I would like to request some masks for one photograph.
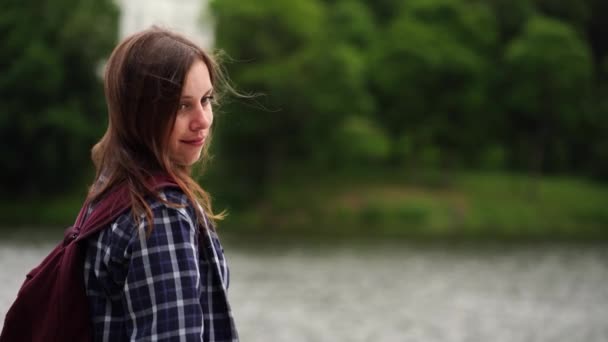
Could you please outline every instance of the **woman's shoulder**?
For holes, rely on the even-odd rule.
[[[194,224],[196,221],[196,213],[194,207],[182,189],[175,187],[164,187],[157,191],[156,196],[147,196],[146,201],[154,220],[172,219],[178,217]],[[130,227],[138,226],[138,222],[145,222],[146,217],[146,213],[142,212],[137,218],[133,214],[133,207],[117,217],[112,223],[113,229],[124,230],[125,233],[134,231]]]
[[[183,205],[191,206],[191,205],[185,192],[181,188],[172,186],[160,188],[157,192],[158,198],[152,198],[149,202],[150,205],[165,205],[169,203],[173,203]]]
[[[183,190],[177,187],[165,187],[157,191],[158,197],[150,199],[148,203],[154,216],[161,215],[180,215],[194,223],[196,222],[196,210],[194,205]]]

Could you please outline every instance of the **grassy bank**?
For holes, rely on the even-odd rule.
[[[265,236],[274,235],[388,237],[427,238],[445,238],[574,239],[608,239],[608,186],[574,178],[550,178],[532,179],[528,176],[502,173],[463,172],[446,175],[436,172],[421,172],[415,174],[394,170],[336,174],[293,173],[275,182],[263,197],[243,211],[231,211],[226,221],[221,223],[222,230],[233,233]],[[0,201],[0,213],[3,227],[28,226],[57,227],[71,225],[79,209],[83,197],[75,195],[58,198],[11,202]]]
[[[274,234],[355,235],[382,237],[438,238],[450,237],[463,238],[554,239],[608,239],[608,187],[573,178],[550,178],[532,179],[525,175],[463,172],[449,175],[433,172],[427,172],[414,175],[397,171],[384,171],[357,175],[323,177],[310,175],[287,178],[273,186],[266,197],[246,212],[233,213],[225,223],[229,230],[239,230],[256,234],[267,232]]]

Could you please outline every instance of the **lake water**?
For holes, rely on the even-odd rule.
[[[444,342],[587,341],[608,341],[608,244],[544,244],[421,243],[302,243],[233,243],[226,241],[225,246],[232,272],[230,297],[241,340],[246,342],[271,341],[310,342],[335,341],[440,341]],[[2,320],[15,295],[27,270],[36,265],[52,246],[50,242],[40,241],[27,243],[6,239],[0,241],[0,316]]]

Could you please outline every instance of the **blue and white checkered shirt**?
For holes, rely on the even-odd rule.
[[[88,239],[84,275],[92,322],[94,340],[106,342],[129,341],[239,341],[227,297],[227,290],[229,283],[229,272],[220,242],[214,230],[203,227],[199,230],[194,209],[180,190],[167,188],[161,191],[161,197],[171,202],[185,204],[185,208],[173,208],[159,201],[150,202],[154,223],[152,231],[148,234],[148,223],[144,220],[136,229],[134,220],[130,211],[120,216],[106,229]]]

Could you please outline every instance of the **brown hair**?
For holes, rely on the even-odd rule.
[[[226,83],[221,71],[213,59],[192,41],[176,33],[156,26],[125,38],[113,51],[106,65],[104,87],[109,119],[107,130],[102,138],[92,149],[92,158],[96,168],[95,183],[91,186],[87,199],[92,202],[98,200],[119,184],[126,183],[129,190],[134,217],[137,222],[144,212],[152,228],[152,213],[144,198],[151,197],[167,203],[156,194],[149,181],[153,174],[166,174],[176,182],[196,209],[198,223],[204,224],[203,213],[199,212],[197,202],[202,206],[205,213],[212,220],[222,219],[223,215],[217,215],[212,212],[210,196],[191,178],[191,167],[177,165],[170,160],[168,153],[168,141],[175,119],[186,75],[194,61],[201,60],[206,64],[214,90],[219,83]],[[208,159],[208,142],[204,149],[201,160]]]

